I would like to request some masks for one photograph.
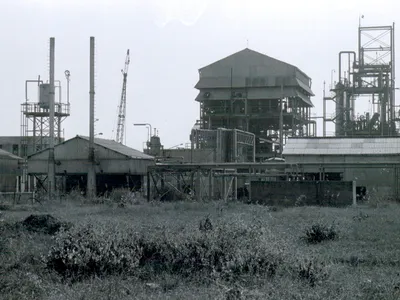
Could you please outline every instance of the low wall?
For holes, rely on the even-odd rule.
[[[261,181],[252,181],[250,188],[250,202],[266,205],[292,206],[299,205],[315,205],[342,206],[351,205],[353,200],[353,182],[349,181],[277,181],[273,182]]]

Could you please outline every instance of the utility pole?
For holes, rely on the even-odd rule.
[[[94,124],[95,120],[94,116],[95,94],[95,82],[94,78],[95,70],[95,38],[90,36],[90,88],[89,92],[90,96],[90,103],[89,138],[89,164],[87,178],[87,196],[90,198],[94,198],[96,195],[96,181],[95,162],[94,139]]]
[[[280,150],[279,152],[281,157],[282,157],[283,151],[283,101],[284,97],[283,92],[283,83],[281,86],[281,96],[279,108],[280,112],[279,117],[279,136]]]
[[[55,62],[55,38],[51,36],[50,41],[50,68],[49,77],[50,81],[49,104],[49,131],[50,129],[49,138],[49,147],[48,170],[48,189],[49,201],[54,197],[55,187],[55,166],[54,161],[55,163],[54,150],[54,127],[55,105],[55,88],[54,84]]]

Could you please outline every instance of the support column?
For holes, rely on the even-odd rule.
[[[213,185],[214,187],[213,172],[211,168],[209,171],[209,177],[208,175],[209,183],[209,200],[213,200],[214,196],[214,192]]]

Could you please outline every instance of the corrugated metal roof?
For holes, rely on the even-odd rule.
[[[384,137],[362,138],[330,138],[289,138],[283,150],[283,155],[373,155],[388,154],[386,155],[400,154],[400,138],[394,137]]]
[[[24,159],[11,153],[4,150],[0,149],[0,159],[6,159],[17,160],[21,160]]]
[[[301,81],[309,79],[307,75],[298,68],[292,65],[253,50],[247,48],[217,61],[199,69],[201,76],[199,83],[201,86],[201,78],[208,78],[212,77],[216,78],[225,79],[224,84],[230,83],[231,75],[231,68],[232,70],[232,78],[233,80],[237,79],[263,77],[272,80],[267,80],[267,81],[275,82],[275,78],[280,77],[296,77],[296,73],[300,73],[299,76]],[[228,77],[229,81],[225,81]]]
[[[310,78],[303,72],[294,66],[250,49],[246,48],[227,57],[217,61],[209,65],[199,69],[200,77],[198,82],[194,88],[200,89],[232,88],[244,87],[279,87],[283,84],[284,88],[289,87],[299,87],[303,89],[305,94],[303,98],[310,96],[314,96],[310,86]],[[305,102],[310,103],[310,99]]]
[[[106,148],[129,157],[137,159],[154,160],[154,157],[150,156],[139,151],[116,142],[116,141],[105,139],[95,138],[94,141],[95,144]],[[78,135],[77,137],[84,139],[88,141],[89,141],[89,137],[83,136]]]

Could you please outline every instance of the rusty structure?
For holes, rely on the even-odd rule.
[[[331,88],[330,95],[326,95],[324,89],[323,116],[323,132],[326,137],[326,127],[328,123],[334,123],[335,129],[335,136],[397,136],[400,118],[395,102],[395,30],[394,25],[388,26],[372,26],[364,27],[360,25],[358,29],[358,51],[343,51],[339,52],[338,80]],[[328,114],[328,102],[333,102],[336,110],[333,114]],[[356,110],[356,104],[361,106],[361,110]]]
[[[310,117],[310,111],[313,106],[310,98],[314,95],[311,89],[311,79],[303,72],[299,68],[247,48],[225,58],[199,69],[199,80],[195,87],[200,92],[195,100],[200,103],[200,119],[195,123],[199,130],[215,130],[219,128],[234,129],[252,133],[256,136],[256,160],[261,161],[281,153],[287,138],[293,136],[314,136],[316,132],[316,123]]]

